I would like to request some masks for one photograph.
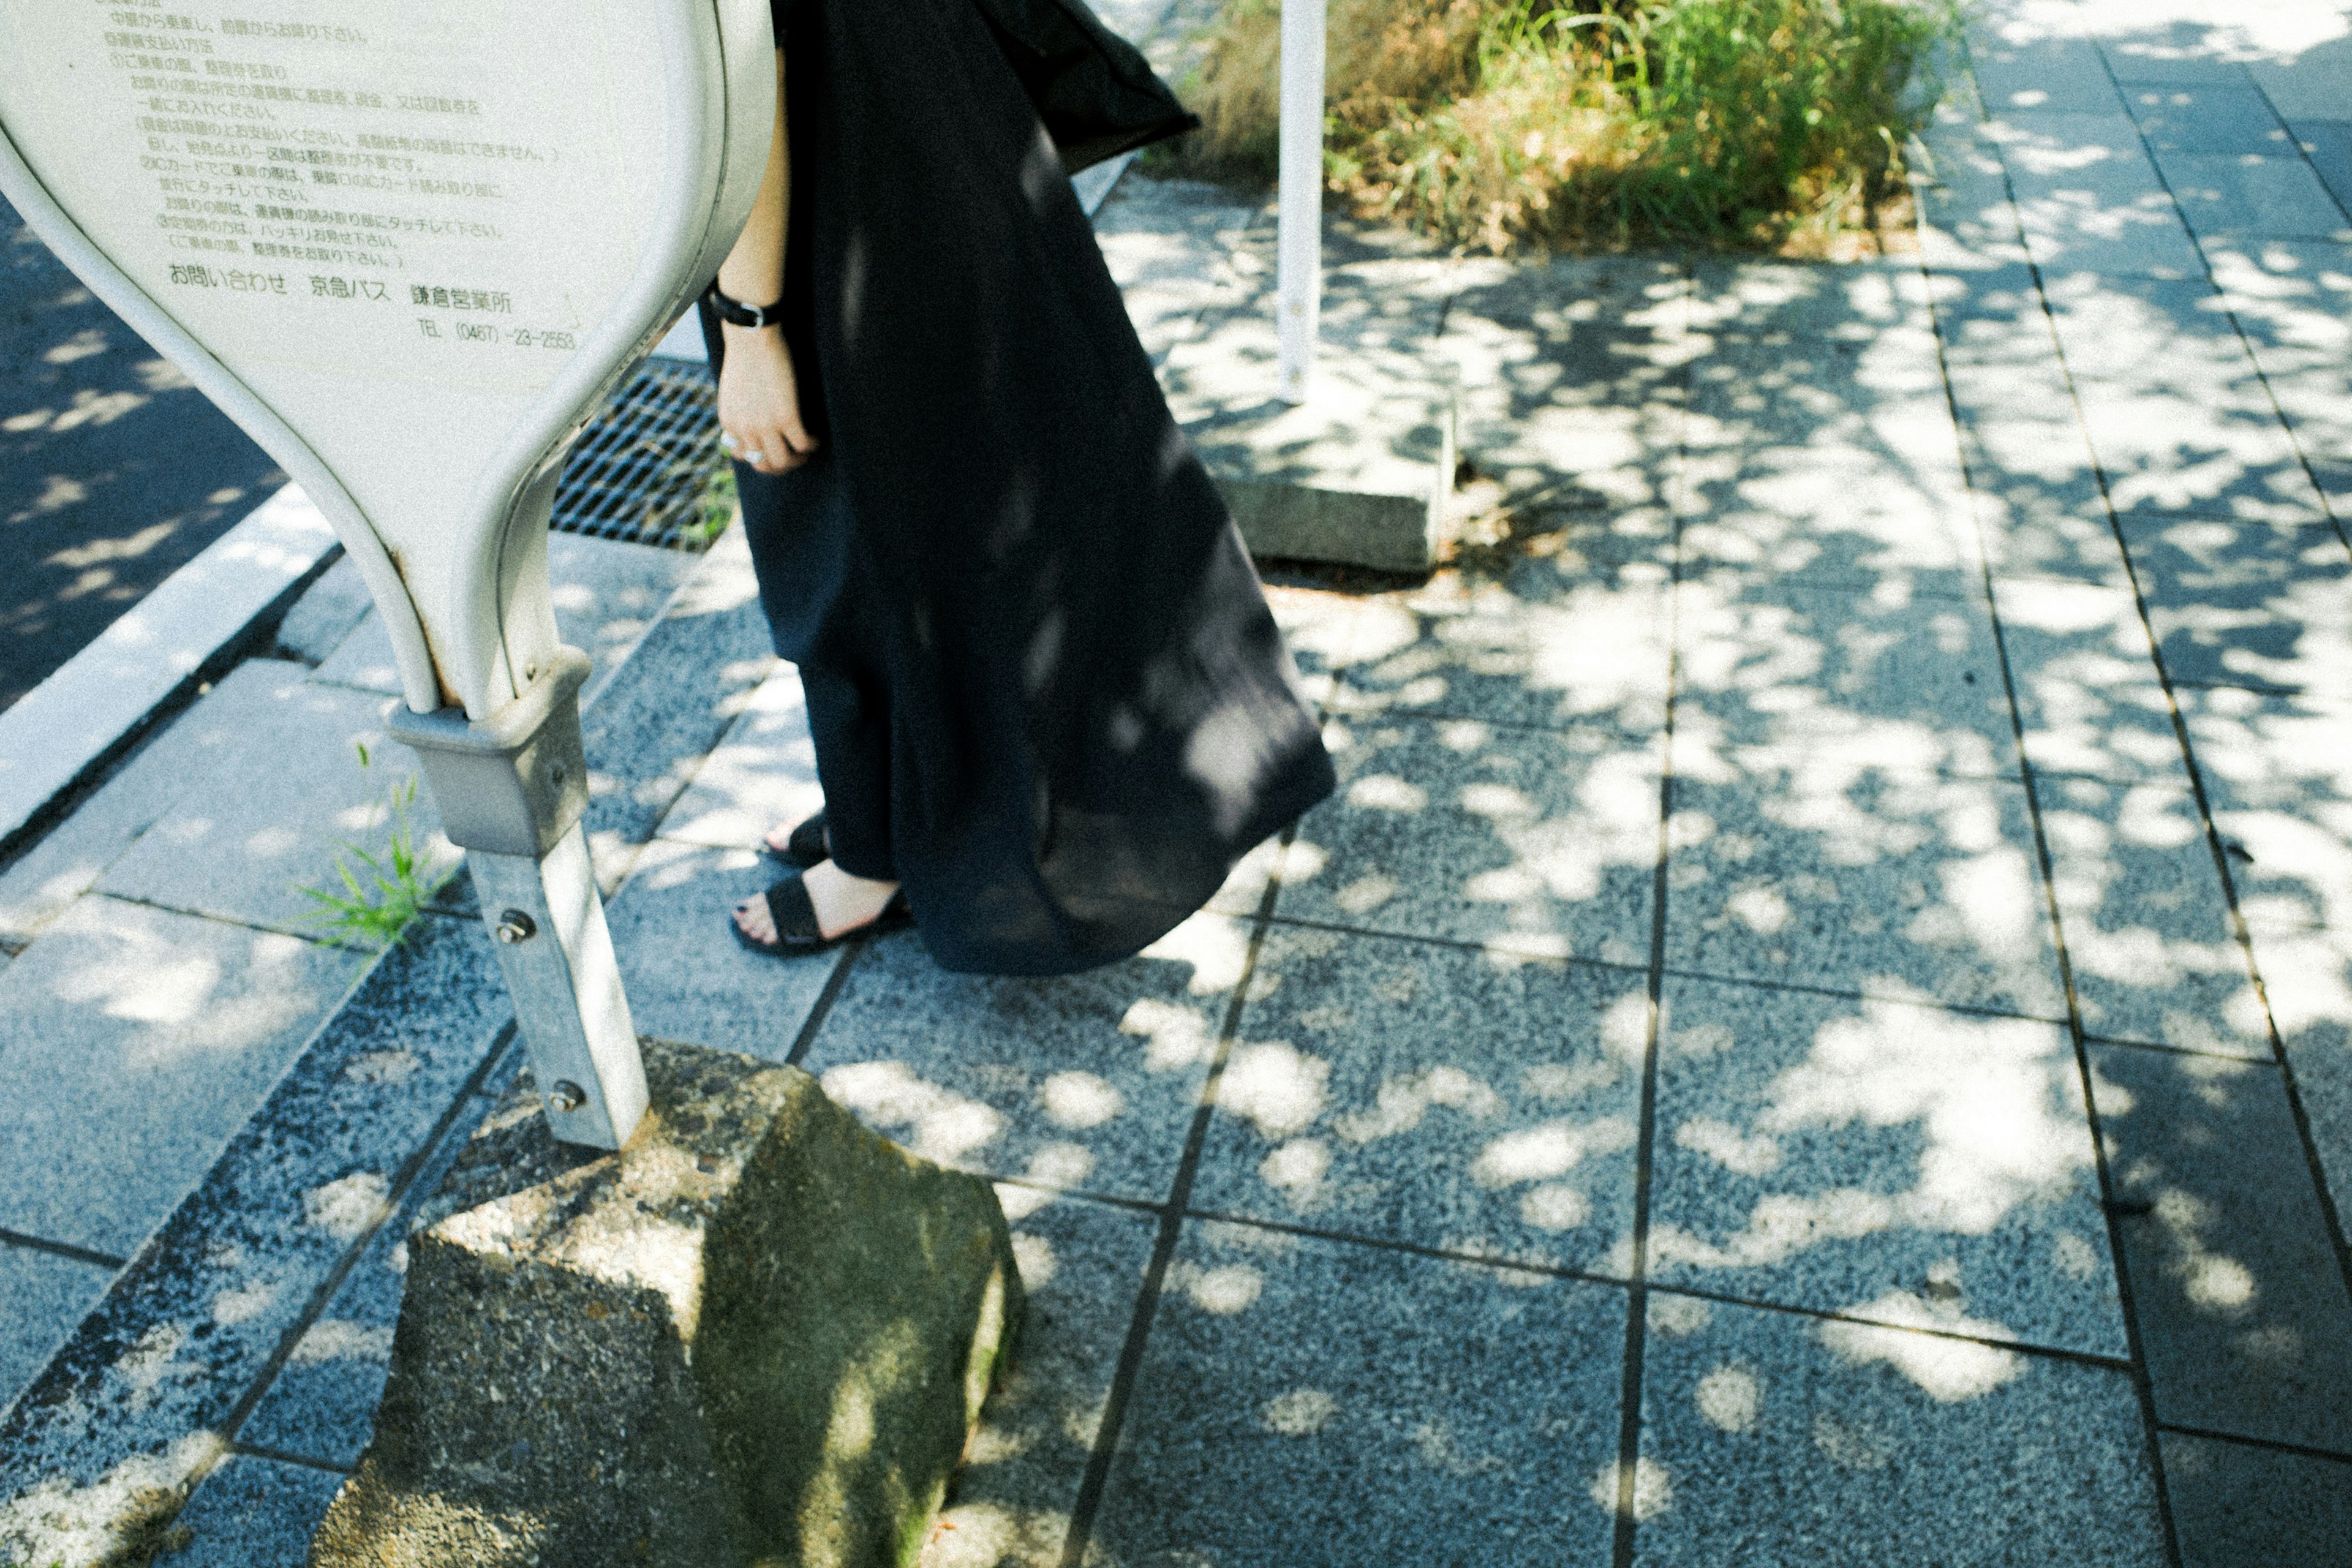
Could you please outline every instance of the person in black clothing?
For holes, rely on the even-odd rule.
[[[732,913],[740,941],[788,955],[911,918],[935,960],[952,971],[1020,974],[1070,973],[1134,954],[1207,901],[1242,855],[1331,792],[1335,775],[1232,516],[1172,419],[1066,174],[1074,168],[1193,124],[1138,55],[1073,0],[773,0],[782,96],[771,163],[756,209],[704,302],[723,430],[734,451],[745,527],[776,648],[803,679],[826,810],[765,846],[803,868]]]

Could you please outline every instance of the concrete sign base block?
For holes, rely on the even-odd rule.
[[[1448,501],[1458,460],[1454,409],[1450,401],[1431,403],[1397,420],[1401,428],[1391,439],[1370,440],[1360,425],[1315,403],[1295,407],[1278,405],[1254,418],[1226,417],[1188,430],[1233,511],[1252,553],[1256,558],[1331,563],[1399,573],[1425,573],[1436,565],[1447,540]]]
[[[1296,406],[1274,399],[1270,324],[1243,319],[1172,349],[1163,371],[1172,410],[1232,508],[1254,556],[1341,563],[1400,573],[1425,573],[1436,564],[1446,541],[1448,504],[1458,458],[1455,400],[1449,382],[1426,357],[1399,350],[1344,342],[1328,345],[1316,362],[1307,403]]]
[[[528,1082],[486,1121],[409,1241],[405,1295],[374,1438],[311,1542],[314,1567],[625,1563],[667,1568],[804,1568],[911,1563],[1015,1337],[1024,1302],[1003,1215],[987,1183],[919,1160],[861,1126],[802,1072],[730,1054],[649,1040],[643,1050],[652,1107],[625,1149],[606,1154],[555,1142]]]

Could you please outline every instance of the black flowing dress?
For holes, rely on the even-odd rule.
[[[772,0],[785,62],[792,180],[784,324],[817,454],[798,470],[771,478],[737,465],[745,526],[777,651],[800,668],[836,863],[847,872],[901,881],[929,952],[950,970],[1016,974],[1071,973],[1133,954],[1206,902],[1240,857],[1330,792],[1335,776],[1251,563],[1220,495],[1174,424],[1066,172],[1079,163],[1188,123],[1140,60],[1072,0]]]

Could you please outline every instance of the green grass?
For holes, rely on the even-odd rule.
[[[694,522],[681,531],[705,546],[715,541],[731,522],[738,501],[737,480],[731,463],[723,458],[709,471],[700,502],[700,513]]]
[[[1940,96],[1933,63],[1957,21],[1952,0],[1331,0],[1326,167],[1328,184],[1363,216],[1400,221],[1461,248],[1602,248],[1660,241],[1818,254],[1872,249],[1888,208],[1905,197],[1900,150]],[[1273,178],[1277,123],[1279,0],[1230,0],[1188,91],[1207,128],[1175,161],[1199,173]]]
[[[373,852],[346,840],[334,860],[341,889],[298,885],[297,890],[320,906],[308,918],[337,939],[381,950],[393,946],[418,917],[431,891],[423,882],[411,816],[418,783],[412,773],[386,788],[388,834],[384,847]],[[362,770],[372,769],[373,758],[363,742],[356,748]]]

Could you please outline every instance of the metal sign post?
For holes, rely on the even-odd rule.
[[[1306,403],[1318,327],[1321,268],[1320,238],[1327,21],[1327,0],[1283,0],[1281,8],[1279,114],[1277,266],[1279,396],[1293,405]]]
[[[717,267],[750,210],[772,139],[777,83],[765,0],[322,0],[254,16],[112,9],[90,0],[0,0],[0,189],[62,261],[243,426],[328,515],[373,594],[396,652],[407,709],[392,728],[418,750],[450,837],[466,848],[556,1136],[609,1149],[626,1141],[646,1106],[645,1078],[579,822],[587,795],[576,699],[586,657],[559,643],[546,569],[548,510],[563,455],[595,408]]]

